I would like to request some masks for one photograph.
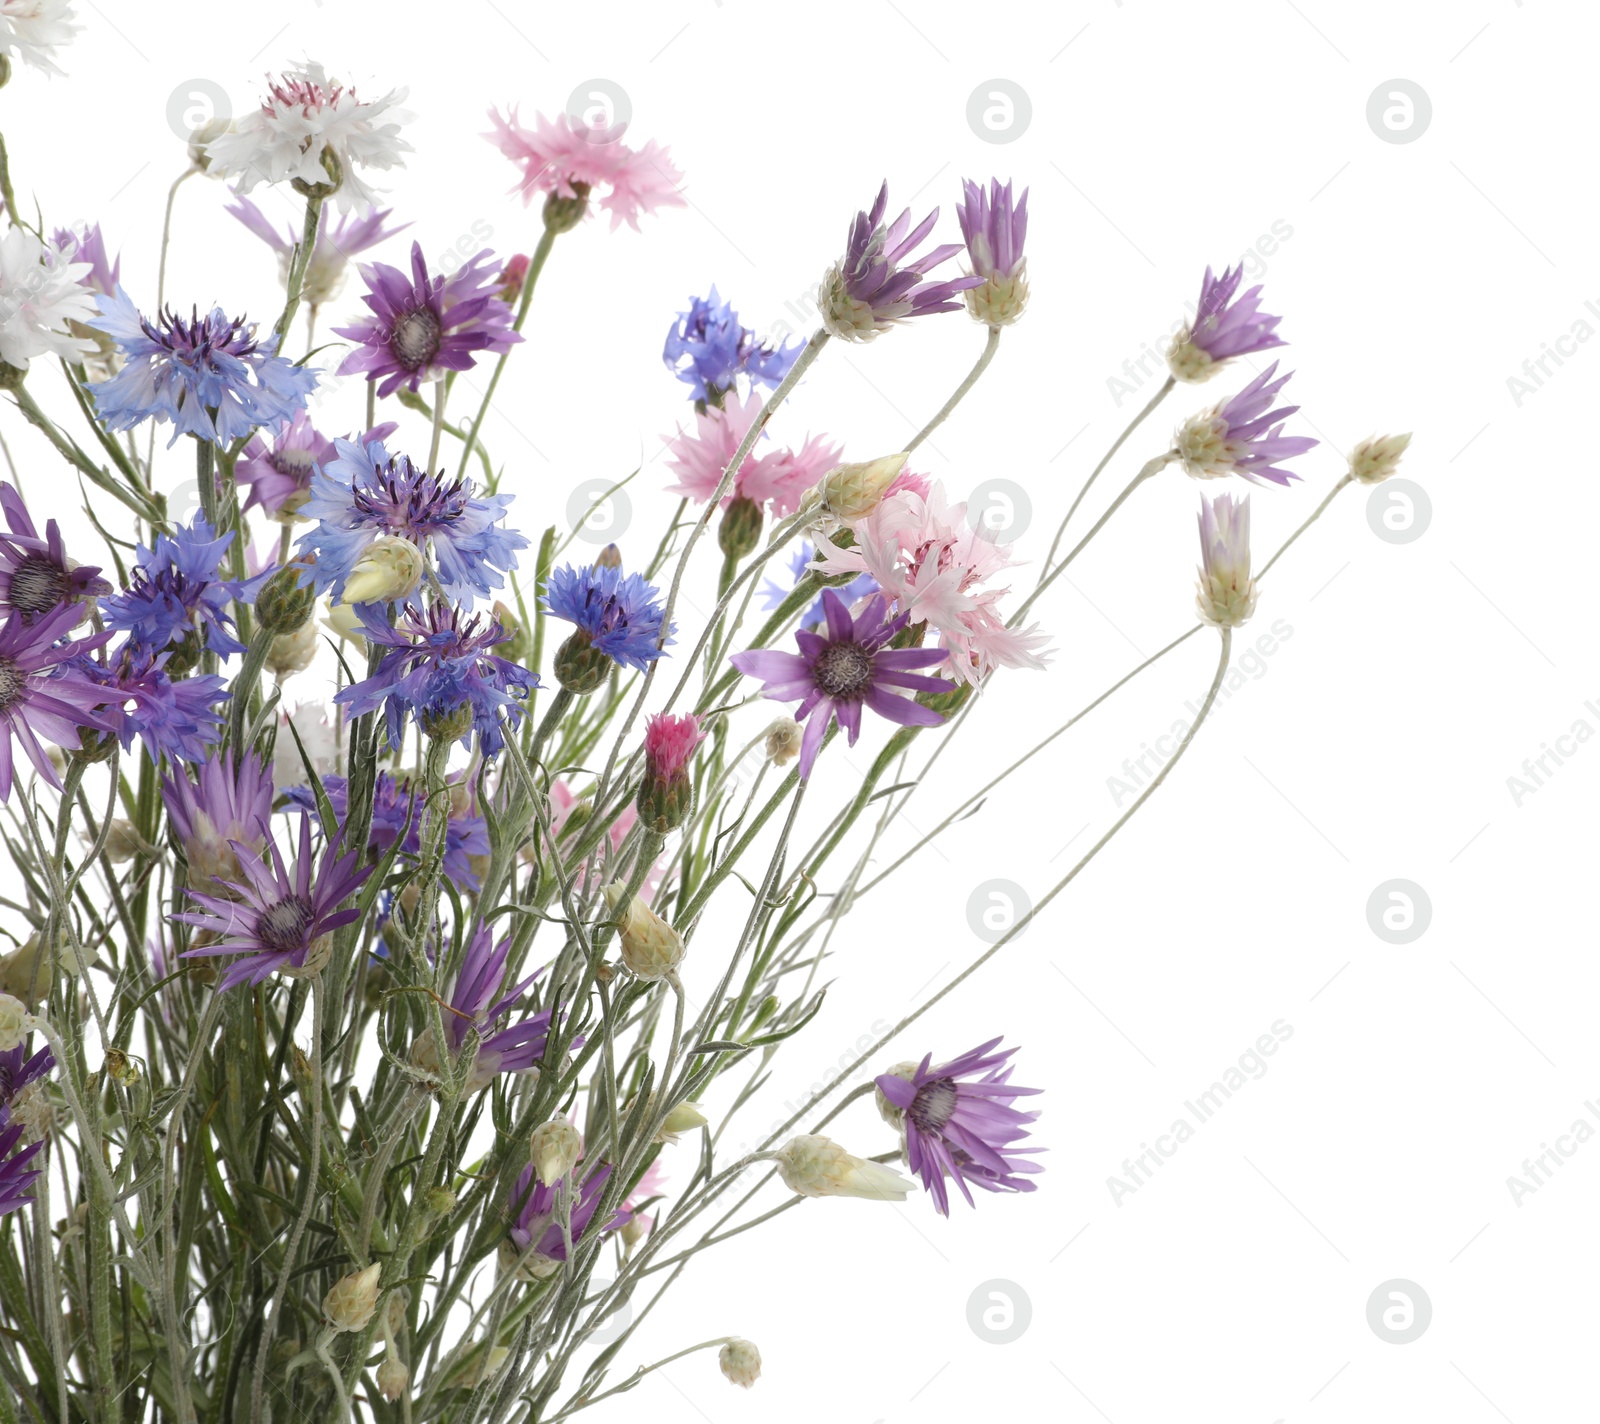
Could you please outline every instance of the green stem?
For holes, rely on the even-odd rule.
[[[937,413],[910,441],[905,448],[907,453],[913,452],[946,420],[981,377],[997,352],[1002,329],[997,326],[990,326],[984,349],[971,371]]]

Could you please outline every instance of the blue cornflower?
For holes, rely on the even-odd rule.
[[[310,566],[302,580],[351,603],[403,601],[417,590],[430,545],[438,567],[438,582],[451,599],[465,607],[504,585],[501,573],[517,568],[516,551],[529,546],[526,537],[502,526],[512,495],[474,496],[474,481],[463,476],[450,481],[416,466],[404,455],[391,456],[380,439],[364,442],[335,439],[336,456],[311,476],[310,496],[299,512],[305,519],[319,521],[298,543]]]
[[[106,625],[158,653],[195,633],[209,649],[223,658],[245,652],[245,645],[230,634],[235,622],[226,608],[235,597],[250,603],[266,572],[249,581],[235,582],[217,578],[223,557],[236,535],[231,530],[218,537],[204,515],[197,515],[189,527],[179,527],[173,535],[157,534],[152,547],[139,546],[129,588],[101,599],[100,606]]]
[[[637,574],[624,576],[620,568],[606,565],[581,568],[568,565],[551,573],[544,598],[545,609],[556,617],[575,624],[577,629],[557,653],[555,669],[563,687],[577,693],[592,691],[608,676],[612,662],[643,672],[661,655],[675,628],[663,630],[664,606],[656,600],[659,591]]]
[[[775,611],[798,583],[815,559],[815,551],[810,543],[805,543],[789,562],[792,575],[790,586],[786,589],[771,579],[765,580],[761,591],[762,605],[768,611]],[[861,599],[881,591],[880,585],[870,574],[863,572],[837,591],[847,606],[852,606]],[[798,622],[801,628],[812,628],[824,622],[825,610],[820,594]]]
[[[229,317],[218,307],[201,318],[196,309],[187,321],[168,309],[154,319],[146,319],[119,285],[114,295],[97,297],[101,316],[87,324],[112,336],[125,360],[123,368],[109,380],[89,385],[99,415],[112,431],[123,431],[152,418],[174,424],[173,444],[180,434],[192,434],[209,441],[225,444],[246,436],[259,426],[274,426],[301,411],[319,376],[277,354],[278,338],[255,339],[255,324]]]
[[[137,736],[154,763],[165,754],[171,761],[203,762],[220,738],[225,719],[215,708],[230,697],[224,678],[215,674],[174,679],[165,670],[171,656],[130,638],[124,641],[104,665],[83,656],[72,667],[103,690],[104,702],[93,715],[120,739],[125,751]]]
[[[393,628],[371,605],[360,605],[356,612],[368,640],[387,647],[373,676],[340,692],[334,699],[356,717],[383,707],[391,746],[399,747],[408,717],[429,735],[451,737],[468,746],[475,731],[482,756],[495,756],[504,745],[500,715],[502,708],[512,729],[521,722],[521,702],[540,684],[535,674],[487,651],[510,636],[497,620],[465,616],[460,608],[437,602],[424,611],[408,604]]]
[[[790,348],[786,343],[776,348],[756,338],[755,332],[743,327],[729,303],[721,302],[713,285],[708,298],[692,298],[690,309],[681,313],[667,334],[662,360],[682,382],[692,385],[694,401],[720,406],[724,396],[734,388],[736,377],[742,374],[752,383],[774,388],[780,384],[804,348],[804,340]]]

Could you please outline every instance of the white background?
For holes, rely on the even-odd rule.
[[[657,357],[671,315],[714,281],[758,331],[794,316],[881,179],[953,241],[959,179],[997,174],[1030,186],[1032,306],[974,395],[927,447],[925,466],[958,496],[995,476],[1023,485],[1034,511],[1018,549],[1037,561],[1074,491],[1135,406],[1107,382],[1185,313],[1202,273],[1289,229],[1258,267],[1317,450],[1300,462],[1305,484],[1253,494],[1258,551],[1274,549],[1343,471],[1343,451],[1372,432],[1416,431],[1403,474],[1428,491],[1432,522],[1408,545],[1375,536],[1362,489],[1347,490],[1265,584],[1254,634],[1283,619],[1293,632],[1228,701],[1148,808],[1036,926],[884,1054],[948,1057],[997,1032],[1022,1045],[1017,1079],[1041,1087],[1042,1190],[936,1216],[928,1203],[811,1202],[693,1266],[623,1359],[638,1364],[731,1331],[760,1344],[766,1376],[744,1396],[696,1354],[649,1379],[610,1418],[878,1423],[985,1415],[1077,1421],[1593,1419],[1596,1142],[1517,1204],[1506,1181],[1600,1099],[1590,895],[1600,745],[1590,742],[1517,806],[1506,780],[1580,718],[1600,731],[1600,662],[1593,651],[1594,391],[1600,343],[1587,343],[1518,402],[1507,381],[1600,304],[1592,240],[1594,8],[1543,1],[965,4],[860,1],[777,7],[738,0],[571,7],[335,1],[186,9],[104,0],[53,81],[22,72],[0,99],[18,192],[54,225],[99,218],[148,309],[165,189],[185,160],[166,118],[169,96],[216,84],[243,110],[266,70],[309,55],[371,92],[409,85],[415,156],[389,187],[399,215],[433,257],[486,223],[501,255],[533,248],[539,216],[505,194],[514,171],[479,137],[491,100],[556,113],[592,77],[619,84],[633,103],[632,138],[669,144],[691,205],[614,234],[597,222],[558,242],[487,434],[528,531],[563,519],[573,489],[635,467],[632,560],[645,559],[668,509],[660,439],[689,408]],[[857,910],[840,937],[826,1011],[785,1055],[750,1137],[982,950],[966,908],[976,886],[1003,878],[1039,897],[1116,816],[1108,780],[1205,690],[1216,654],[1209,632],[1128,687]],[[1004,676],[894,837],[893,850],[1191,620],[1196,488],[1172,472],[1141,493],[1038,608],[1060,651],[1050,672]],[[778,426],[780,440],[826,429],[858,459],[898,448],[968,368],[982,333],[961,314],[823,355]],[[226,215],[220,185],[195,181],[181,191],[168,297],[271,317],[279,301],[271,255]],[[1279,1019],[1294,1036],[1146,1185],[1117,1202],[1106,1184]],[[1367,1297],[1392,1277],[1421,1285],[1434,1313],[1421,1339],[1397,1346],[1368,1327]],[[1425,935],[1395,946],[1368,927],[1368,896],[1395,877],[1423,886],[1433,909]],[[1382,142],[1366,121],[1369,95],[1398,76],[1427,92],[1433,119],[1413,143]],[[999,77],[1027,92],[1032,121],[1007,143],[983,142],[967,124],[968,97]],[[1105,477],[1108,498],[1182,417],[1244,383],[1244,366],[1201,392],[1180,390]],[[36,507],[70,519],[61,471],[12,413],[0,417]],[[1020,1339],[996,1345],[968,1324],[969,1296],[992,1279],[1032,1311]],[[824,759],[811,807],[844,796],[874,746]],[[865,1102],[830,1130],[857,1151],[885,1151],[889,1135]],[[322,407],[324,429],[360,419],[355,383]],[[288,194],[256,198],[288,223]],[[329,317],[357,311],[358,283]]]

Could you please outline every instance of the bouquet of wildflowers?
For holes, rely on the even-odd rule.
[[[1145,481],[1181,476],[1290,488],[1312,439],[1293,433],[1278,366],[1232,381],[1235,360],[1285,344],[1238,269],[1212,274],[1170,352],[1170,376],[1085,482],[1023,596],[1008,589],[1013,551],[916,459],[919,445],[970,396],[1028,302],[1026,190],[966,182],[950,243],[878,194],[818,264],[820,328],[802,343],[760,341],[715,289],[664,321],[666,365],[693,400],[669,446],[678,513],[656,537],[584,558],[481,436],[504,369],[535,331],[536,288],[557,249],[681,205],[679,172],[663,147],[576,120],[493,111],[488,138],[516,168],[532,253],[433,271],[418,246],[353,263],[401,231],[373,185],[408,153],[403,91],[372,98],[310,62],[271,79],[258,110],[193,134],[188,169],[232,185],[232,217],[278,255],[286,299],[269,327],[223,304],[186,314],[162,306],[166,271],[125,272],[97,227],[58,231],[25,211],[0,148],[0,387],[10,466],[0,497],[0,777],[12,869],[0,932],[0,1421],[562,1420],[632,1389],[664,1362],[704,1350],[744,1389],[762,1372],[756,1344],[726,1333],[652,1360],[637,1350],[637,1329],[692,1259],[739,1252],[744,1231],[826,1195],[866,1212],[916,1196],[942,1217],[1040,1183],[1032,1089],[1013,1082],[1015,1047],[924,1041],[913,1011],[752,1151],[725,1151],[724,1133],[823,1005],[820,965],[849,972],[852,906],[1064,731],[1138,672],[1210,628],[1217,670],[1176,752],[1060,882],[930,1002],[961,986],[1067,887],[1182,760],[1205,720],[1257,591],[1248,496],[1202,496],[1196,617],[1161,651],[1009,764],[977,765],[970,794],[886,868],[876,848],[975,705],[1045,676],[1051,640],[1029,613]],[[903,450],[862,452],[792,425],[784,402],[832,343],[904,342],[937,316],[974,322],[976,364]],[[1218,378],[1234,392],[1184,421],[1076,539],[1068,530],[1101,473],[1167,394]],[[62,0],[2,0],[0,81],[15,112],[24,63],[47,70],[74,29]],[[1384,480],[1405,450],[1405,436],[1365,441],[1306,524],[1348,483]],[[278,230],[248,196],[267,185],[292,192],[302,224]],[[829,757],[838,738],[875,749],[864,778]],[[65,507],[61,474],[84,490],[84,520]],[[345,407],[307,402],[342,375]],[[171,498],[193,478],[197,511]]]

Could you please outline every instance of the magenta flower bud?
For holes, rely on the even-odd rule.
[[[646,769],[637,802],[641,823],[647,828],[663,834],[676,828],[687,816],[692,801],[692,790],[688,770],[696,747],[705,735],[694,715],[659,714],[648,719],[645,736]]]

